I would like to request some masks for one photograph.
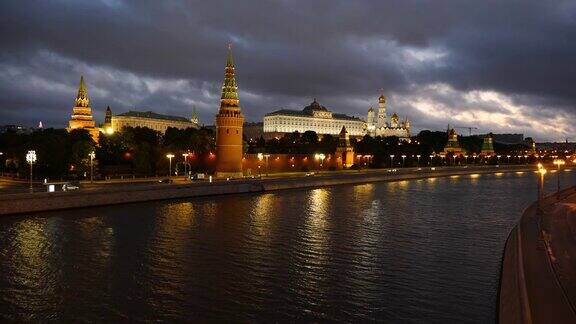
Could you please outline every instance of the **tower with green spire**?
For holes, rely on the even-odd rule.
[[[69,124],[68,131],[76,129],[86,129],[91,135],[95,142],[98,142],[99,131],[96,127],[95,122],[92,115],[88,93],[87,87],[86,87],[83,76],[81,77],[75,103]]]
[[[199,125],[199,119],[198,114],[196,108],[197,107],[193,107],[193,110],[191,118],[191,122],[197,125]]]
[[[233,58],[231,45],[229,45],[221,96],[219,113],[216,116],[216,146],[217,150],[216,177],[242,177],[243,140],[242,140],[244,117],[240,108],[238,94],[238,89],[235,78],[235,66]]]
[[[493,137],[491,132],[484,137],[482,146],[480,154],[483,155],[490,156],[495,154],[494,148],[493,145]]]

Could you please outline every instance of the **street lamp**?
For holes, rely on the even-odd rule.
[[[501,155],[497,155],[497,164],[499,164],[499,160],[501,157]]]
[[[431,166],[433,161],[434,155],[429,155],[430,161],[430,166]]]
[[[93,151],[89,153],[90,161],[90,182],[93,183],[93,161],[95,157],[95,152]]]
[[[269,170],[269,160],[270,154],[264,154],[265,162],[266,172],[266,176],[268,176]]]
[[[391,168],[393,168],[393,158],[396,156],[394,155],[390,155],[391,164]]]
[[[416,155],[417,159],[417,167],[419,167],[419,162],[421,155]]]
[[[538,166],[539,179],[538,188],[538,195],[539,207],[541,207],[541,201],[543,197],[544,183],[544,176],[547,172],[548,171],[544,168],[543,167],[541,163],[539,163]]]
[[[403,169],[405,165],[405,161],[406,155],[401,155],[401,156],[403,160],[402,165]]]
[[[171,162],[173,157],[174,159],[175,155],[170,153],[165,156],[169,159],[169,173],[168,178],[170,183],[171,175]]]
[[[507,159],[508,159],[507,163],[510,164],[510,159],[511,155],[507,155]]]
[[[187,157],[192,154],[190,153],[183,153],[182,155],[184,158],[184,172],[185,178],[187,174],[186,170],[187,172]]]
[[[32,194],[33,190],[33,165],[37,160],[36,152],[33,150],[29,150],[26,156],[26,160],[30,165],[30,191]]]
[[[320,173],[320,169],[321,169],[323,165],[323,161],[325,157],[326,156],[322,153],[318,154],[315,154],[315,158],[316,160],[320,160],[319,168],[318,172]]]
[[[557,194],[559,197],[560,187],[560,170],[561,166],[565,164],[565,161],[561,159],[557,159],[553,161],[553,164],[557,165]]]

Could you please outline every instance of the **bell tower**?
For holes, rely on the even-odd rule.
[[[386,99],[383,93],[382,93],[380,97],[379,97],[377,121],[377,127],[379,128],[386,127],[386,118],[387,120],[386,111]]]
[[[235,67],[233,59],[231,45],[229,45],[227,61],[225,69],[225,76],[222,88],[222,92],[219,112],[216,116],[216,148],[217,152],[216,173],[216,177],[242,177],[243,138],[242,140],[244,117],[240,109],[235,76]]]

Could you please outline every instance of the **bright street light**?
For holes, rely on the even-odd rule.
[[[90,161],[90,182],[93,183],[93,161],[95,157],[95,152],[93,151],[89,153]]]
[[[169,159],[169,173],[168,178],[170,181],[171,175],[171,162],[173,157],[174,159],[175,155],[170,153],[165,156]]]
[[[29,150],[26,156],[26,160],[30,165],[30,191],[32,194],[33,190],[33,165],[37,160],[36,152],[33,150]]]
[[[565,164],[565,161],[561,159],[557,159],[553,161],[553,164],[557,165],[557,194],[559,198],[560,186],[560,170],[561,166]]]
[[[182,155],[184,158],[184,168],[185,168],[184,173],[185,177],[187,174],[187,158],[189,156],[193,154],[189,153],[183,153]]]
[[[322,153],[318,154],[318,153],[314,155],[316,156],[314,156],[316,160],[320,160],[319,171],[320,173],[320,169],[321,169],[323,165],[323,161],[325,157],[326,156]]]

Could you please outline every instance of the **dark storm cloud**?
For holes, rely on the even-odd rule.
[[[217,109],[227,42],[234,43],[241,103],[249,120],[260,120],[264,113],[280,108],[300,108],[316,97],[325,105],[337,111],[363,116],[369,106],[373,105],[381,87],[391,97],[390,110],[409,116],[418,126],[443,129],[448,122],[471,122],[489,130],[534,132],[542,138],[560,138],[536,129],[525,119],[539,119],[543,123],[565,123],[573,116],[576,93],[571,89],[576,82],[575,44],[569,40],[576,39],[576,5],[571,1],[328,1],[130,1],[114,0],[92,1],[3,1],[0,5],[0,68],[0,124],[7,122],[34,124],[40,119],[62,127],[68,118],[80,73],[85,75],[98,120],[108,104],[117,112],[136,108],[187,116],[196,106],[203,122],[210,124]],[[472,98],[478,93],[494,92],[506,97],[497,101]],[[425,106],[438,113],[436,117],[423,110]],[[574,132],[572,126],[564,125],[562,132]],[[490,113],[501,118],[486,118]]]

